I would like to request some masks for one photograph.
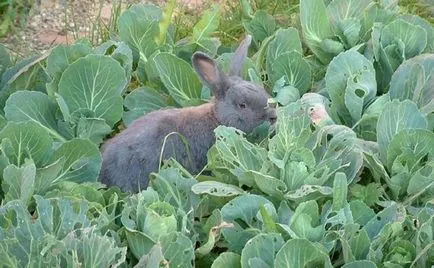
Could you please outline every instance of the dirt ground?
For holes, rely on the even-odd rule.
[[[27,25],[24,29],[19,30],[15,33],[4,38],[0,39],[0,43],[4,45],[14,54],[20,56],[25,56],[37,53],[42,53],[46,51],[57,44],[69,44],[74,42],[78,37],[91,37],[92,26],[96,20],[106,24],[109,23],[112,12],[113,3],[117,3],[121,2],[122,8],[126,8],[128,5],[141,2],[144,3],[153,3],[159,5],[164,5],[166,1],[158,0],[145,1],[135,0],[36,0],[36,3],[30,12]],[[194,9],[200,6],[203,0],[178,0],[178,2],[190,8]]]

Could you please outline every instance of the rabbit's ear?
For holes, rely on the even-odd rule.
[[[248,34],[245,38],[240,44],[236,50],[233,58],[231,64],[229,75],[234,76],[240,76],[241,78],[241,75],[243,64],[246,58],[247,58],[248,50],[252,40],[252,36]]]
[[[213,91],[215,98],[223,98],[225,94],[226,88],[225,84],[227,80],[225,75],[223,71],[219,68],[218,64],[211,58],[205,54],[201,52],[195,52],[192,57],[192,63],[195,70],[199,76],[202,82]]]

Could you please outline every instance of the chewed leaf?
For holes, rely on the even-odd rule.
[[[93,267],[99,266],[106,267],[116,266],[125,261],[126,249],[116,246],[115,238],[102,235],[92,227],[91,214],[87,203],[83,200],[74,202],[66,199],[45,199],[40,196],[34,196],[36,203],[36,211],[32,216],[23,203],[17,200],[6,203],[0,209],[0,218],[17,224],[0,227],[0,254],[8,257],[9,264],[19,267],[23,267],[35,265],[39,266],[48,265],[52,268],[62,261],[69,260],[72,266],[76,267],[82,265]]]
[[[329,94],[336,112],[344,119],[344,122],[351,125],[360,120],[363,111],[367,104],[371,102],[375,98],[377,91],[377,87],[374,68],[371,62],[361,54],[352,50],[350,50],[340,54],[334,58],[328,67],[325,79],[327,90]]]
[[[163,83],[176,102],[183,106],[197,105],[201,103],[201,92],[202,86],[200,81],[193,69],[187,62],[170,53],[161,53],[156,55],[154,59],[158,72]]]
[[[111,126],[121,119],[122,113],[122,99],[121,94],[127,83],[126,78],[125,71],[118,62],[109,56],[95,55],[90,55],[81,58],[67,67],[62,76],[59,83],[59,94],[63,99],[67,106],[71,114],[79,112],[82,110],[87,110],[93,113],[96,118],[102,118]]]
[[[243,194],[244,192],[242,189],[236,186],[215,181],[204,181],[193,185],[192,190],[194,193],[199,194],[208,194],[214,196],[218,196],[222,197],[227,196],[235,196]]]

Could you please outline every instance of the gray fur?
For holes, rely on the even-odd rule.
[[[177,109],[170,109],[155,111],[136,119],[127,129],[105,143],[102,148],[103,160],[100,176],[101,181],[109,186],[115,185],[120,187],[123,191],[136,192],[147,187],[150,173],[158,171],[160,155],[164,139],[168,135],[163,152],[163,160],[173,157],[188,170],[196,175],[206,165],[208,149],[215,143],[214,129],[219,125],[235,127],[245,132],[249,132],[266,120],[275,121],[276,115],[274,108],[268,107],[267,102],[269,96],[264,88],[244,80],[239,76],[227,76],[219,67],[214,60],[205,54],[196,51],[192,58],[193,66],[202,82],[212,90],[214,97],[211,102],[200,106]],[[240,66],[247,55],[247,50],[252,36],[247,36],[235,53],[233,64]],[[187,140],[188,150],[178,134],[169,134],[177,132]]]

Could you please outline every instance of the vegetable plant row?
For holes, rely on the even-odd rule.
[[[188,36],[178,40],[173,22],[177,4],[171,0],[163,8],[146,4],[133,5],[122,12],[110,39],[94,47],[84,39],[70,45],[60,45],[44,54],[23,59],[14,64],[4,47],[0,45],[0,199],[0,261],[4,267],[343,267],[429,267],[434,264],[434,27],[418,15],[404,14],[394,1],[348,0],[301,0],[299,4],[299,25],[285,25],[263,10],[255,10],[244,1],[243,36],[251,34],[252,44],[242,70],[243,78],[266,88],[277,111],[277,123],[271,126],[265,123],[249,134],[228,126],[220,126],[215,129],[216,142],[207,153],[208,163],[201,174],[192,174],[173,159],[163,159],[158,172],[152,173],[148,188],[136,193],[123,192],[117,187],[106,187],[99,180],[102,158],[99,148],[107,138],[128,127],[133,120],[152,111],[169,107],[187,107],[209,102],[212,96],[210,89],[203,85],[192,68],[191,57],[198,50],[214,58],[226,72],[238,43],[224,47],[217,37],[220,17],[224,15],[217,4],[205,11]]]

